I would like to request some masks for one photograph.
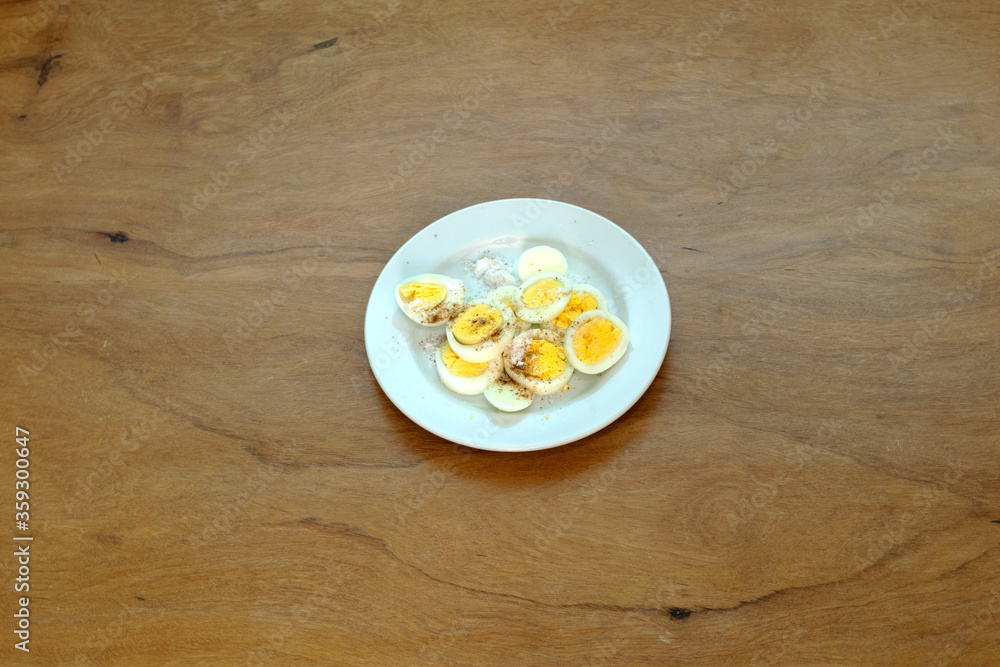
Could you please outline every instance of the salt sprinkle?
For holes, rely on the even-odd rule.
[[[443,345],[447,337],[439,333],[435,333],[427,336],[419,341],[418,345],[428,359],[433,362],[437,349]]]
[[[510,348],[508,354],[508,360],[511,365],[517,367],[521,366],[523,363],[524,355],[528,346],[528,341],[522,340]]]
[[[517,280],[512,274],[507,265],[503,260],[492,256],[484,255],[471,264],[472,265],[469,270],[477,280],[481,280],[488,288],[493,289],[506,285],[514,285],[518,284]]]

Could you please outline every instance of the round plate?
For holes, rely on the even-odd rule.
[[[376,379],[388,398],[411,420],[431,432],[456,443],[486,450],[515,452],[544,449],[576,441],[605,427],[627,411],[650,386],[665,358],[671,321],[668,293],[657,266],[639,243],[627,232],[600,215],[566,203],[534,199],[506,199],[474,205],[445,216],[417,233],[396,252],[378,277],[368,303],[365,321],[365,341],[368,358]],[[512,269],[523,250],[536,245],[549,245],[562,251],[568,260],[570,280],[596,286],[607,298],[609,311],[620,317],[629,327],[630,341],[626,354],[614,367],[597,376],[574,372],[567,391],[546,397],[536,397],[531,407],[517,413],[504,413],[493,408],[483,396],[461,396],[441,385],[432,358],[436,342],[444,337],[444,326],[426,327],[412,322],[399,310],[393,294],[394,284],[420,273],[439,273],[463,280],[468,300],[489,290],[469,272],[469,262],[486,254],[506,260]]]

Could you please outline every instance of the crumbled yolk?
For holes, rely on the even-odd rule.
[[[558,346],[547,340],[536,340],[531,342],[524,355],[524,364],[526,368],[526,374],[539,379],[550,380],[557,377],[563,373],[566,367],[566,357],[564,351]]]
[[[556,300],[558,293],[563,287],[559,281],[553,278],[544,278],[534,283],[523,292],[523,303],[530,308],[538,308],[551,303]]]
[[[464,310],[455,320],[452,326],[452,332],[456,340],[461,343],[467,345],[477,344],[485,340],[499,328],[503,321],[503,316],[497,308],[484,304],[476,304]]]
[[[582,324],[573,336],[572,345],[577,357],[585,364],[594,364],[603,359],[616,348],[621,336],[621,330],[608,320],[600,317],[594,317]]]
[[[414,282],[403,285],[399,289],[400,294],[404,303],[412,305],[416,309],[427,309],[432,308],[443,302],[447,294],[447,290],[444,285],[437,283]]]
[[[596,298],[592,294],[585,292],[574,292],[567,306],[559,316],[555,320],[555,325],[561,329],[566,329],[574,319],[587,310],[595,310],[598,306]]]
[[[459,358],[449,344],[445,343],[442,347],[442,361],[449,371],[455,375],[462,377],[477,377],[487,370],[489,363],[473,363],[467,362]]]

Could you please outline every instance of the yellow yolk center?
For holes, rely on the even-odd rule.
[[[584,312],[597,309],[598,305],[595,297],[589,293],[585,292],[575,292],[572,296],[567,306],[561,314],[556,318],[555,322],[556,326],[562,329],[566,329],[574,319]]]
[[[403,285],[399,289],[400,294],[404,303],[411,305],[414,309],[423,310],[432,308],[443,302],[447,294],[447,290],[445,286],[438,283],[431,283],[416,282]]]
[[[442,360],[450,372],[457,376],[469,378],[478,376],[485,372],[490,363],[471,363],[460,359],[451,347],[446,342],[442,349]]]
[[[582,324],[573,336],[572,345],[577,357],[585,364],[594,364],[603,359],[616,348],[621,336],[621,330],[608,320],[600,317],[594,317]]]
[[[566,367],[566,357],[564,352],[561,348],[546,340],[536,340],[531,342],[524,355],[524,363],[527,375],[545,380],[550,380],[557,377],[563,373]]]
[[[503,321],[503,316],[497,308],[484,304],[477,304],[466,309],[457,317],[452,326],[452,333],[457,341],[466,345],[473,345],[484,341],[500,327]]]
[[[559,292],[562,288],[562,284],[557,280],[553,278],[544,278],[534,283],[523,292],[523,303],[530,308],[538,308],[551,303],[556,300]]]

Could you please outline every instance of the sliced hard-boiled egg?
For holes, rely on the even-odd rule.
[[[484,396],[488,402],[498,409],[505,412],[513,412],[522,410],[530,406],[533,401],[533,393],[525,387],[515,382],[507,374],[501,374],[500,378],[485,389]]]
[[[486,297],[487,300],[499,301],[511,308],[513,308],[512,304],[517,292],[518,287],[510,285],[505,285],[492,290]],[[520,333],[531,327],[531,323],[517,318],[515,326],[515,334]]]
[[[439,325],[451,319],[461,308],[465,298],[465,287],[461,281],[441,274],[420,274],[396,284],[394,288],[395,298],[400,308],[410,319],[419,324],[427,326]]]
[[[545,322],[553,319],[561,313],[569,302],[572,294],[571,287],[566,277],[557,273],[540,273],[526,280],[518,289],[512,302],[513,310],[519,318],[525,321],[535,323]]]
[[[521,281],[525,281],[529,278],[540,273],[557,273],[565,276],[568,271],[568,263],[563,253],[556,249],[548,246],[536,246],[524,251],[518,260],[517,269]]]
[[[622,320],[607,311],[599,310],[589,310],[579,315],[566,330],[564,337],[564,346],[566,355],[572,367],[585,374],[594,374],[603,372],[616,363],[626,351],[629,340],[628,328]]]
[[[512,310],[501,301],[489,299],[468,302],[461,310],[447,325],[446,332],[447,340],[457,355],[466,362],[479,363],[491,360],[500,356],[515,334],[516,319]]]
[[[470,363],[463,360],[459,357],[447,342],[437,349],[435,357],[435,363],[440,380],[449,389],[459,394],[466,395],[476,395],[481,394],[503,374],[503,364],[499,357],[487,362],[477,363]]]
[[[503,355],[505,369],[510,377],[519,384],[537,394],[544,395],[551,394],[561,390],[565,387],[573,372],[573,367],[567,361],[567,356],[563,348],[563,338],[555,332],[547,329],[531,329],[515,337]]]
[[[563,331],[582,313],[591,310],[607,311],[607,301],[601,292],[592,286],[584,284],[573,285],[570,301],[561,313],[554,319],[553,324],[559,331]]]

